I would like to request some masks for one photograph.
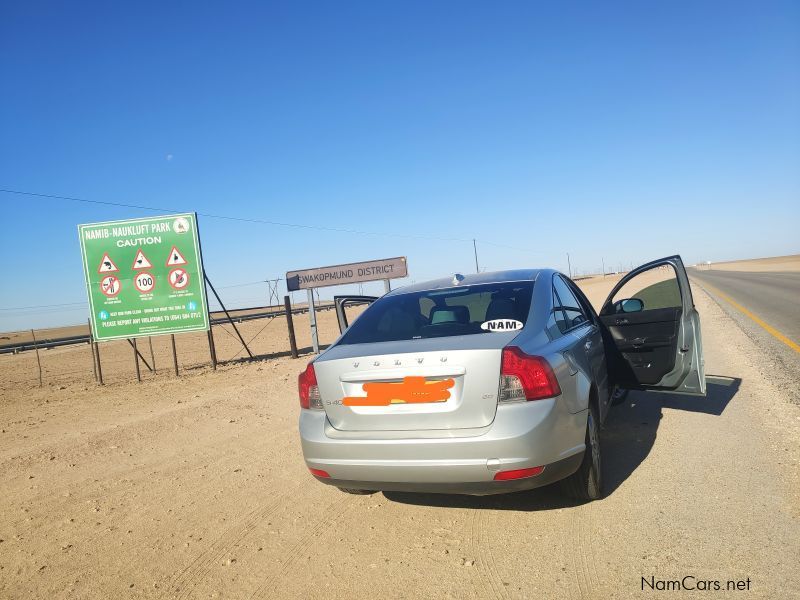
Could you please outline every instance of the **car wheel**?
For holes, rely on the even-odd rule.
[[[586,448],[580,467],[577,471],[562,481],[563,490],[573,498],[584,501],[592,501],[600,498],[602,494],[602,470],[600,444],[600,436],[597,411],[593,404],[590,404],[587,420],[587,426],[585,442]]]
[[[350,488],[338,487],[339,490],[345,493],[356,495],[368,495],[376,493],[376,490],[366,490],[356,489]]]
[[[615,386],[611,394],[611,405],[615,406],[619,405],[623,403],[627,397],[629,390],[621,388]]]

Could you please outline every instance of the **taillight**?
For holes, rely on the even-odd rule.
[[[318,477],[326,478],[330,478],[330,476],[328,472],[321,469],[317,469],[309,467],[309,471],[314,475]]]
[[[544,471],[545,466],[538,466],[536,467],[503,471],[497,472],[494,476],[494,481],[502,481],[526,478],[536,476],[540,474]]]
[[[502,355],[499,402],[507,402],[544,399],[560,395],[561,391],[555,375],[549,363],[543,357],[527,355],[519,347],[510,346],[503,349]]]
[[[313,364],[309,363],[305,370],[298,377],[299,398],[301,407],[307,409],[323,409],[321,399]]]

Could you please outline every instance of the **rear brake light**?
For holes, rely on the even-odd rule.
[[[328,472],[320,469],[310,468],[309,466],[309,471],[314,475],[318,477],[326,478],[330,478],[330,476]]]
[[[538,466],[536,467],[503,471],[497,472],[494,476],[494,481],[499,481],[519,479],[536,476],[542,473],[545,468],[544,466]]]
[[[321,399],[313,363],[309,363],[306,369],[299,375],[298,380],[299,397],[301,407],[307,409],[323,409]]]
[[[510,346],[503,349],[502,356],[499,401],[506,402],[543,399],[557,396],[561,394],[561,390],[553,370],[547,361],[542,357],[528,355],[516,346]]]

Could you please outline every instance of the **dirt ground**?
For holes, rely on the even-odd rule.
[[[58,389],[64,386],[82,385],[88,389],[94,386],[91,348],[87,343],[40,350],[39,354],[45,387]],[[281,316],[237,323],[237,327],[255,356],[277,357],[288,354],[290,349],[286,319]],[[36,352],[28,351],[19,354],[0,354],[0,398],[7,394],[13,394],[39,384]],[[170,336],[157,336],[150,338],[140,338],[136,344],[144,360],[139,362],[143,379],[168,379],[174,376],[174,366]],[[100,343],[99,347],[103,376],[106,383],[135,382],[135,368],[133,348],[126,340]],[[201,332],[176,335],[176,351],[180,373],[200,371],[211,365],[207,333]],[[212,327],[219,361],[245,361],[249,357],[231,325],[227,323]],[[322,310],[317,313],[320,344],[333,343],[339,332],[333,310]],[[298,347],[306,353],[312,349],[308,313],[293,316]],[[155,373],[149,372],[147,365],[155,366]]]
[[[140,385],[133,380],[132,367],[109,369],[109,386],[97,387],[80,364],[81,375],[36,387],[18,371],[31,368],[30,353],[0,359],[0,480],[3,490],[0,517],[0,598],[622,598],[643,596],[641,577],[669,580],[692,576],[700,580],[749,580],[749,591],[736,592],[737,598],[800,598],[800,407],[789,404],[770,378],[771,363],[727,315],[698,288],[694,296],[702,318],[709,393],[707,399],[631,392],[627,402],[613,411],[602,435],[607,497],[582,506],[563,499],[557,487],[513,495],[480,498],[392,493],[353,497],[315,482],[304,467],[297,432],[296,376],[309,359],[276,358],[183,370],[180,379],[170,375],[167,360]],[[89,359],[76,350],[53,350],[46,359],[63,372]],[[593,302],[602,301],[616,276],[580,282]],[[286,349],[284,323],[274,323],[276,334],[257,338],[264,348]],[[320,315],[323,341],[331,342],[336,331],[332,312]],[[307,324],[297,324],[302,346],[308,346]],[[681,597],[708,597],[708,593],[684,592]],[[193,363],[204,361],[201,344]]]

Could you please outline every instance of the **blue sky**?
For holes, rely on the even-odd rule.
[[[488,270],[528,266],[567,268],[566,252],[578,271],[598,271],[602,260],[616,268],[679,252],[689,262],[800,253],[800,10],[797,3],[571,3],[567,6],[515,2],[357,3],[71,3],[5,2],[0,20],[0,188],[379,233],[364,236],[200,217],[206,270],[232,306],[264,304],[266,285],[226,287],[281,276],[292,269],[406,254],[415,281],[475,268],[471,243],[427,238],[478,239],[480,266]],[[87,316],[81,304],[20,311],[17,307],[85,302],[76,224],[154,214],[143,210],[0,194],[4,216],[0,252],[6,270],[0,302],[2,330],[82,322]]]

